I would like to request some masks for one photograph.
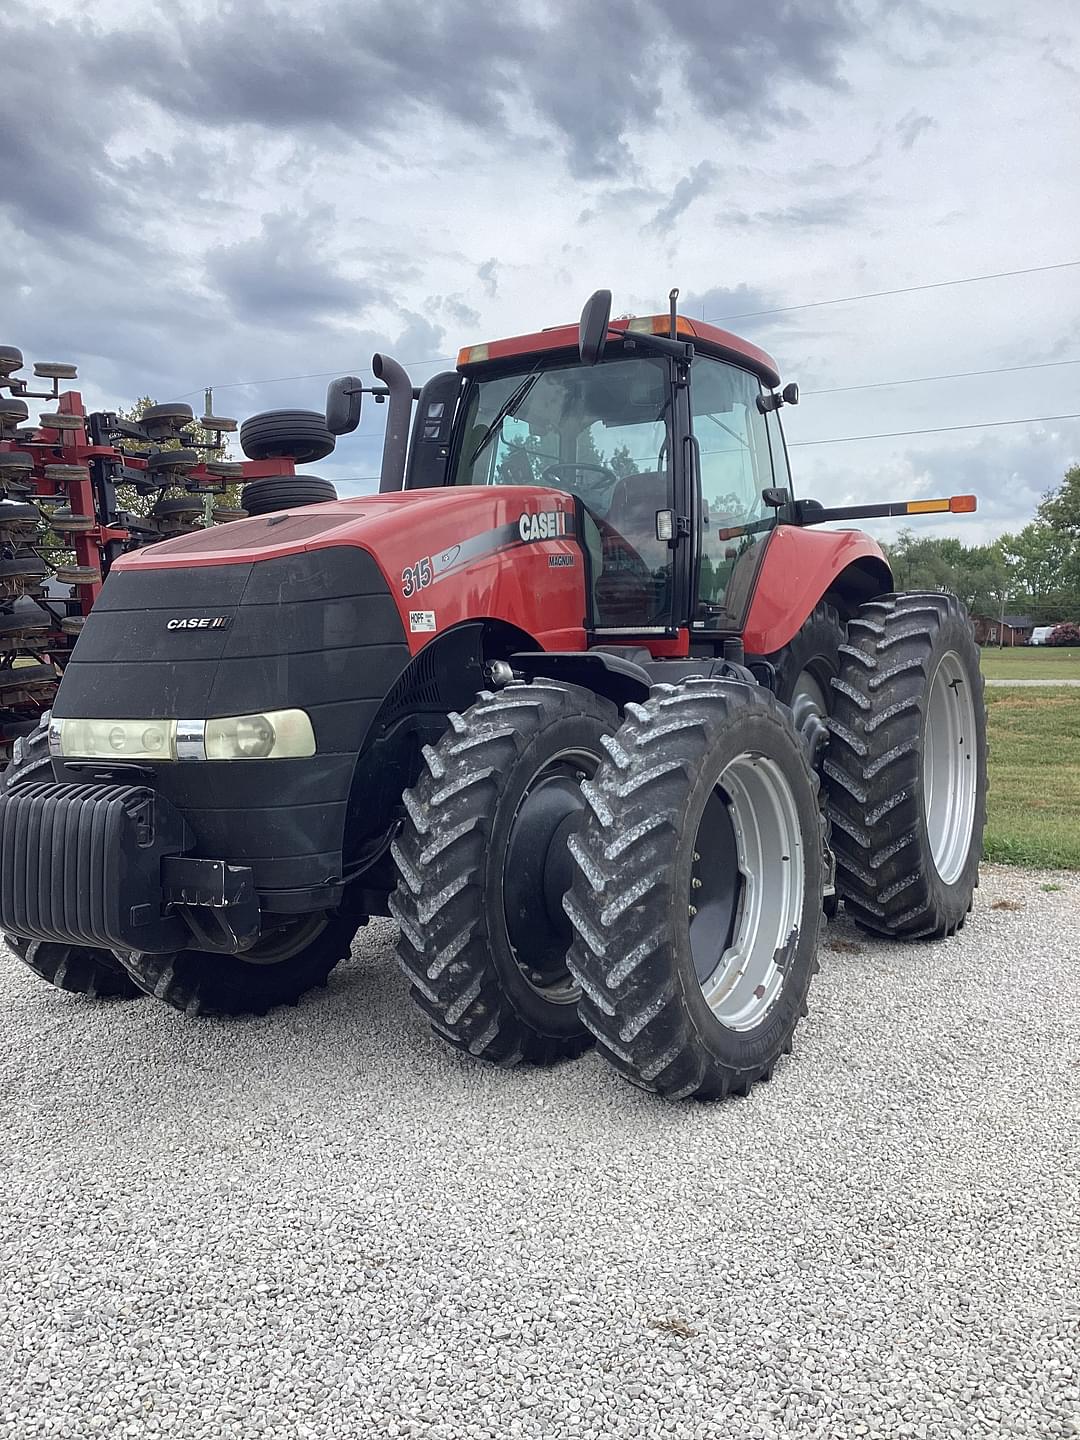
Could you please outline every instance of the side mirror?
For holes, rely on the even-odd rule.
[[[784,403],[791,405],[797,405],[799,402],[799,388],[797,382],[790,382],[783,387],[781,394]]]
[[[332,434],[339,435],[354,432],[360,421],[363,386],[361,380],[351,375],[333,380],[327,388],[325,412],[326,425]]]
[[[587,301],[582,311],[579,324],[579,352],[581,363],[585,365],[595,365],[602,357],[610,321],[612,298],[610,290],[597,290]]]
[[[780,487],[765,487],[761,493],[763,502],[768,508],[780,509],[790,504],[791,497],[788,489]]]

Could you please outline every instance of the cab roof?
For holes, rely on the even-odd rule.
[[[578,324],[570,324],[466,347],[458,353],[457,368],[465,374],[513,359],[559,351],[576,354],[578,345]],[[696,349],[704,354],[742,366],[752,371],[770,388],[776,388],[780,382],[778,367],[769,354],[747,340],[706,322],[679,316],[677,320],[677,336],[693,341]],[[612,320],[610,329],[629,333],[648,333],[666,336],[670,335],[670,316],[664,315]]]

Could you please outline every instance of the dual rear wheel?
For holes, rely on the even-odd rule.
[[[667,1096],[745,1094],[788,1051],[807,1002],[833,857],[836,888],[858,925],[896,939],[942,938],[958,931],[972,905],[985,821],[986,737],[981,675],[970,622],[955,596],[911,593],[869,601],[843,627],[831,606],[821,605],[775,664],[780,702],[765,688],[706,679],[655,687],[646,704],[628,706],[619,729],[610,708],[588,692],[546,681],[483,695],[425,755],[427,772],[405,798],[408,818],[394,850],[402,878],[391,908],[401,924],[401,962],[419,1004],[438,1031],[460,1049],[504,1064],[572,1055],[592,1039],[626,1079]],[[560,889],[570,940],[558,915]]]

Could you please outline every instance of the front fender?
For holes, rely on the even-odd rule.
[[[789,643],[822,598],[830,592],[854,606],[893,589],[892,573],[880,545],[864,532],[815,530],[780,524],[770,536],[756,582],[743,633],[746,653],[768,656]]]

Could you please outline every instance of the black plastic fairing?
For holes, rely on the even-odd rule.
[[[74,651],[52,710],[56,718],[209,718],[299,707],[311,717],[318,753],[303,759],[174,762],[149,767],[155,788],[181,811],[197,838],[193,855],[251,865],[260,890],[322,885],[342,876],[346,812],[357,762],[373,720],[410,659],[396,606],[372,557],[361,548],[343,545],[239,565],[119,570],[109,578]],[[217,628],[169,628],[169,622],[202,618],[226,622]],[[76,769],[58,765],[63,779],[83,779]]]

